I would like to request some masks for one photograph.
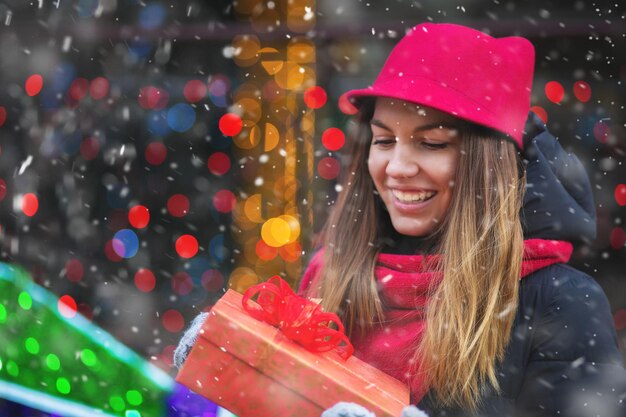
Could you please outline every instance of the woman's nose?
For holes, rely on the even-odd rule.
[[[396,146],[391,155],[386,167],[386,172],[389,177],[406,178],[414,176],[419,172],[419,167],[418,162],[414,155],[409,150],[405,149],[401,146]]]

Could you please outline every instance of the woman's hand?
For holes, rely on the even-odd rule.
[[[321,417],[376,417],[376,415],[358,404],[345,402],[340,402],[322,413]],[[428,415],[414,406],[409,406],[404,408],[401,417],[428,417]]]

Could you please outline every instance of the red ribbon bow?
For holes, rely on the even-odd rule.
[[[323,352],[335,349],[340,356],[345,359],[352,355],[354,349],[344,332],[344,327],[337,315],[333,313],[323,312],[318,304],[305,298],[298,296],[285,281],[278,276],[274,276],[266,282],[251,287],[245,291],[242,301],[243,308],[254,318],[267,323],[280,329],[285,336],[312,352]],[[251,303],[251,299],[258,294],[257,304]],[[329,327],[332,322],[339,328],[336,330]]]

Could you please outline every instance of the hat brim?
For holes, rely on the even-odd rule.
[[[381,97],[397,99],[433,108],[473,123],[487,127],[502,133],[512,139],[518,146],[522,139],[523,133],[512,127],[506,130],[502,128],[503,122],[493,112],[477,103],[462,92],[428,79],[411,77],[412,78],[404,80],[400,76],[386,81],[379,81],[369,88],[351,90],[345,93],[347,100],[358,109],[366,98],[374,99]]]

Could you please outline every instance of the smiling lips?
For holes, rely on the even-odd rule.
[[[424,191],[420,192],[404,191],[393,189],[391,189],[391,193],[399,202],[404,203],[413,203],[422,202],[428,200],[434,196],[437,193],[433,191]]]

